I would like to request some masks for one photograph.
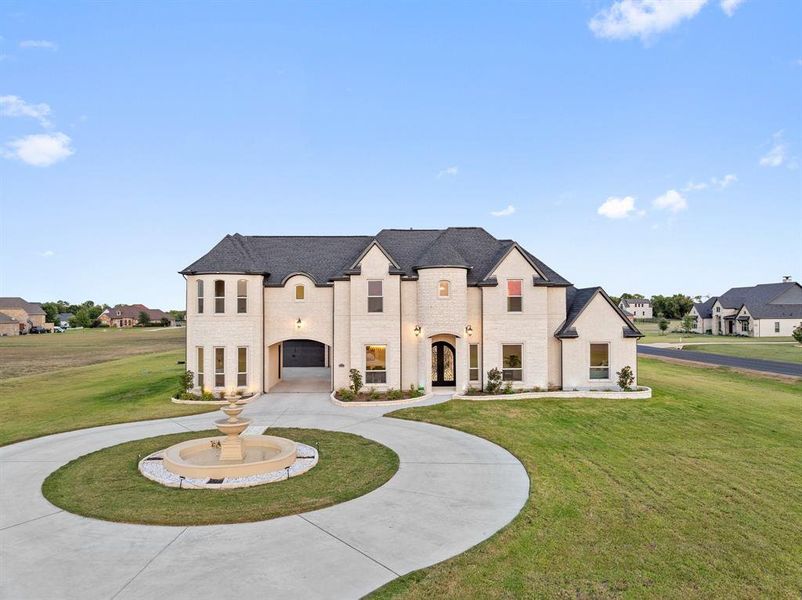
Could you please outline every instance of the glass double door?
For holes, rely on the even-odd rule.
[[[456,386],[455,369],[455,349],[451,344],[442,341],[432,343],[431,367],[432,371],[431,375],[433,386]]]

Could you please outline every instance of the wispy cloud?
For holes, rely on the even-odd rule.
[[[12,95],[0,96],[0,116],[11,117],[28,117],[37,119],[42,126],[46,128],[50,127],[51,123],[48,118],[51,113],[51,109],[49,105],[45,103],[33,104],[28,103],[18,96]]]
[[[726,174],[721,178],[713,177],[710,182],[718,189],[724,189],[728,187],[739,180],[735,174]]]
[[[710,188],[721,190],[726,188],[739,180],[735,174],[727,174],[722,177],[712,177],[707,181],[699,181],[701,182],[690,181],[682,189],[683,192],[690,192],[701,191]]]
[[[456,166],[450,166],[438,172],[437,177],[440,178],[448,176],[451,177],[458,175],[460,169]]]
[[[742,4],[744,0],[720,0],[720,6],[723,11],[727,16],[731,17],[734,13],[737,8]]]
[[[34,134],[15,139],[7,143],[2,155],[6,158],[16,159],[33,166],[42,167],[50,166],[63,160],[74,154],[74,150],[71,146],[71,139],[65,133],[58,132],[54,133]]]
[[[42,257],[47,258],[51,257],[55,255],[55,252],[52,250],[46,250],[38,254]]]
[[[610,219],[621,219],[626,218],[635,214],[635,198],[630,195],[625,197],[608,197],[598,208],[596,213]]]
[[[516,208],[510,204],[506,208],[496,211],[491,211],[491,215],[495,217],[504,217],[512,215],[516,212]]]
[[[661,210],[667,210],[673,213],[676,213],[687,209],[687,201],[681,193],[673,189],[666,192],[666,193],[656,198],[653,202],[654,207]]]
[[[24,40],[19,43],[19,47],[25,49],[33,48],[53,50],[57,50],[58,46],[55,42],[47,40]]]
[[[597,37],[618,40],[639,37],[642,41],[646,41],[676,26],[684,20],[695,17],[708,0],[616,0],[607,8],[600,11],[594,15],[588,24],[591,30]]]
[[[760,158],[759,163],[761,166],[770,167],[777,167],[781,166],[786,162],[787,156],[787,145],[784,140],[784,132],[781,130],[772,135],[772,147],[765,155]]]

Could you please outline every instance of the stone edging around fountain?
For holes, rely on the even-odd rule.
[[[410,404],[430,399],[433,395],[431,392],[415,398],[408,398],[397,400],[375,401],[341,401],[336,398],[336,392],[332,392],[330,395],[330,401],[337,406],[348,407],[390,406]]]
[[[182,400],[171,396],[171,402],[177,404],[197,405],[220,406],[229,404],[229,400],[210,400],[206,401],[200,400]],[[243,398],[237,401],[237,404],[247,404],[259,398],[263,394],[254,394],[254,395]]]
[[[233,478],[224,478],[221,483],[210,483],[211,480],[203,479],[182,478],[164,468],[163,461],[165,450],[160,450],[149,455],[140,461],[138,467],[143,476],[162,485],[175,488],[194,489],[230,489],[243,488],[282,481],[305,473],[318,464],[318,452],[314,447],[296,442],[297,448],[297,459],[290,467],[253,476]]]

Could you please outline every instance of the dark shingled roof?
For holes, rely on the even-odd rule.
[[[706,301],[702,303],[694,303],[694,307],[701,318],[712,318],[712,309],[713,305],[718,298],[714,296],[710,298]]]
[[[626,315],[609,297],[601,287],[580,288],[580,289],[571,286],[566,289],[566,319],[555,333],[555,336],[562,339],[580,337],[574,326],[574,324],[582,312],[595,296],[597,292],[601,294],[622,319],[624,323],[623,332],[623,337],[642,337],[643,335],[629,320]]]
[[[28,302],[20,297],[0,297],[0,310],[5,309],[22,309],[30,315],[42,315],[46,314],[45,312],[39,303]]]
[[[20,322],[16,319],[4,313],[0,312],[0,324],[1,324],[19,323]]]
[[[629,306],[630,303],[639,303],[651,305],[651,300],[646,298],[622,298],[621,301],[625,306]]]
[[[495,284],[488,276],[499,262],[516,244],[510,240],[498,240],[482,228],[467,227],[436,230],[386,229],[373,236],[244,236],[237,234],[225,236],[210,252],[180,272],[184,274],[213,273],[249,273],[266,275],[266,285],[281,285],[293,273],[306,273],[319,285],[325,285],[348,274],[352,266],[375,241],[401,268],[393,271],[406,277],[415,278],[417,269],[444,266],[466,268],[468,285]],[[569,282],[525,250],[519,247],[523,254],[544,277],[535,279],[535,285],[569,286]]]
[[[762,284],[750,287],[732,288],[717,299],[724,308],[733,309],[739,309],[745,305],[753,318],[802,318],[802,286],[796,282],[784,282],[780,283]]]

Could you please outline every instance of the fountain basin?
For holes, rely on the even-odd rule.
[[[297,457],[296,443],[288,439],[274,436],[254,435],[239,436],[243,446],[243,457],[242,461],[220,460],[221,446],[226,440],[225,436],[201,438],[180,443],[165,449],[163,463],[165,469],[175,474],[189,478],[202,478],[219,479],[251,476],[280,470],[292,465]]]
[[[243,432],[250,424],[250,419],[240,419],[233,422],[227,419],[221,419],[214,422],[218,430],[223,434],[236,436]]]

